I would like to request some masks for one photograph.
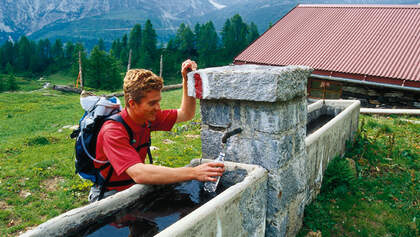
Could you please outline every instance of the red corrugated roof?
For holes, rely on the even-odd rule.
[[[238,64],[243,63],[252,63],[272,65],[306,65],[323,72],[336,72],[376,77],[392,78],[402,80],[407,80],[420,82],[420,6],[414,5],[298,5],[268,30],[246,49],[235,58],[234,62]]]

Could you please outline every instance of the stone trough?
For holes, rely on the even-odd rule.
[[[324,114],[333,115],[333,118],[321,127],[305,138],[305,144],[307,156],[306,163],[306,172],[308,174],[308,188],[307,203],[309,204],[316,196],[319,193],[321,186],[323,174],[329,162],[338,155],[344,154],[346,146],[346,142],[351,141],[358,129],[359,114],[360,108],[360,102],[357,100],[320,100],[308,106],[308,120],[316,120],[316,118]]]
[[[263,168],[253,165],[226,162],[226,176],[221,180],[220,185],[225,186],[225,190],[207,202],[190,213],[180,213],[187,215],[161,232],[156,236],[236,236],[236,233],[243,235],[251,234],[255,236],[263,236],[265,229],[266,191],[267,172]],[[142,213],[141,218],[153,219],[170,217],[170,213],[162,212],[156,214],[155,210],[146,207],[153,201],[145,201],[160,194],[169,189],[168,185],[159,186],[143,185],[138,184],[126,190],[97,202],[72,210],[50,220],[27,232],[23,236],[127,236],[132,226],[140,222],[132,219],[132,215],[127,215],[134,209],[147,210]],[[123,221],[116,221],[123,218],[130,219],[123,224],[131,226],[119,229],[108,225],[110,222],[115,226]],[[197,184],[197,189],[192,190],[192,195],[198,195],[204,191]],[[190,165],[195,166],[200,163],[200,159],[192,160]],[[203,160],[202,162],[210,162],[210,160]],[[150,231],[144,228],[143,232]],[[174,213],[179,215],[179,211]]]
[[[202,124],[201,136],[202,144],[202,158],[210,160],[218,156],[221,148],[221,139],[224,133],[240,127],[243,132],[230,138],[226,145],[226,163],[228,170],[246,169],[248,175],[241,181],[226,177],[231,183],[227,189],[170,226],[160,232],[157,236],[295,236],[301,227],[305,206],[311,202],[319,192],[323,174],[330,160],[344,153],[346,141],[352,140],[357,128],[360,105],[359,101],[329,100],[312,102],[308,107],[306,96],[306,81],[312,70],[308,67],[296,66],[279,67],[247,65],[203,69],[188,74],[188,94],[200,100]],[[59,236],[92,232],[93,225],[97,228],[111,221],[110,216],[116,216],[122,210],[141,204],[144,197],[153,192],[162,192],[167,186],[156,186],[136,185],[131,188],[98,202],[73,210],[42,224],[23,236]],[[307,127],[312,123],[317,123],[322,116],[330,116],[323,124],[316,127],[307,137]],[[196,165],[198,161],[194,160],[191,165]]]

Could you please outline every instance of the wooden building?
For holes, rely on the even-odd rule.
[[[257,39],[233,60],[235,64],[292,65],[306,65],[312,67],[314,70],[308,82],[308,96],[314,98],[338,98],[359,99],[364,107],[391,107],[420,108],[420,5],[298,5],[288,13]]]

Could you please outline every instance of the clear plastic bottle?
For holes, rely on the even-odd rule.
[[[205,191],[210,193],[215,192],[216,189],[220,179],[220,176],[218,176],[216,181],[214,182],[209,181],[204,183],[204,189]],[[217,158],[216,158],[214,162],[224,163],[225,154],[224,152],[221,152]]]
[[[234,135],[238,134],[242,132],[242,130],[241,128],[237,128],[233,130],[224,134],[222,138],[221,145],[222,150],[219,155],[214,161],[215,162],[224,163],[224,160],[226,152],[226,147],[227,139]],[[212,193],[216,191],[217,187],[218,184],[220,180],[220,176],[216,177],[213,177],[218,179],[214,182],[210,182],[210,181],[204,183],[204,185],[203,189],[207,192]]]

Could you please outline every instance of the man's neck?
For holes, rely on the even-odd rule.
[[[141,118],[137,118],[130,109],[129,107],[126,107],[127,113],[131,120],[135,122],[136,124],[140,125],[144,125],[146,122],[147,121]]]

